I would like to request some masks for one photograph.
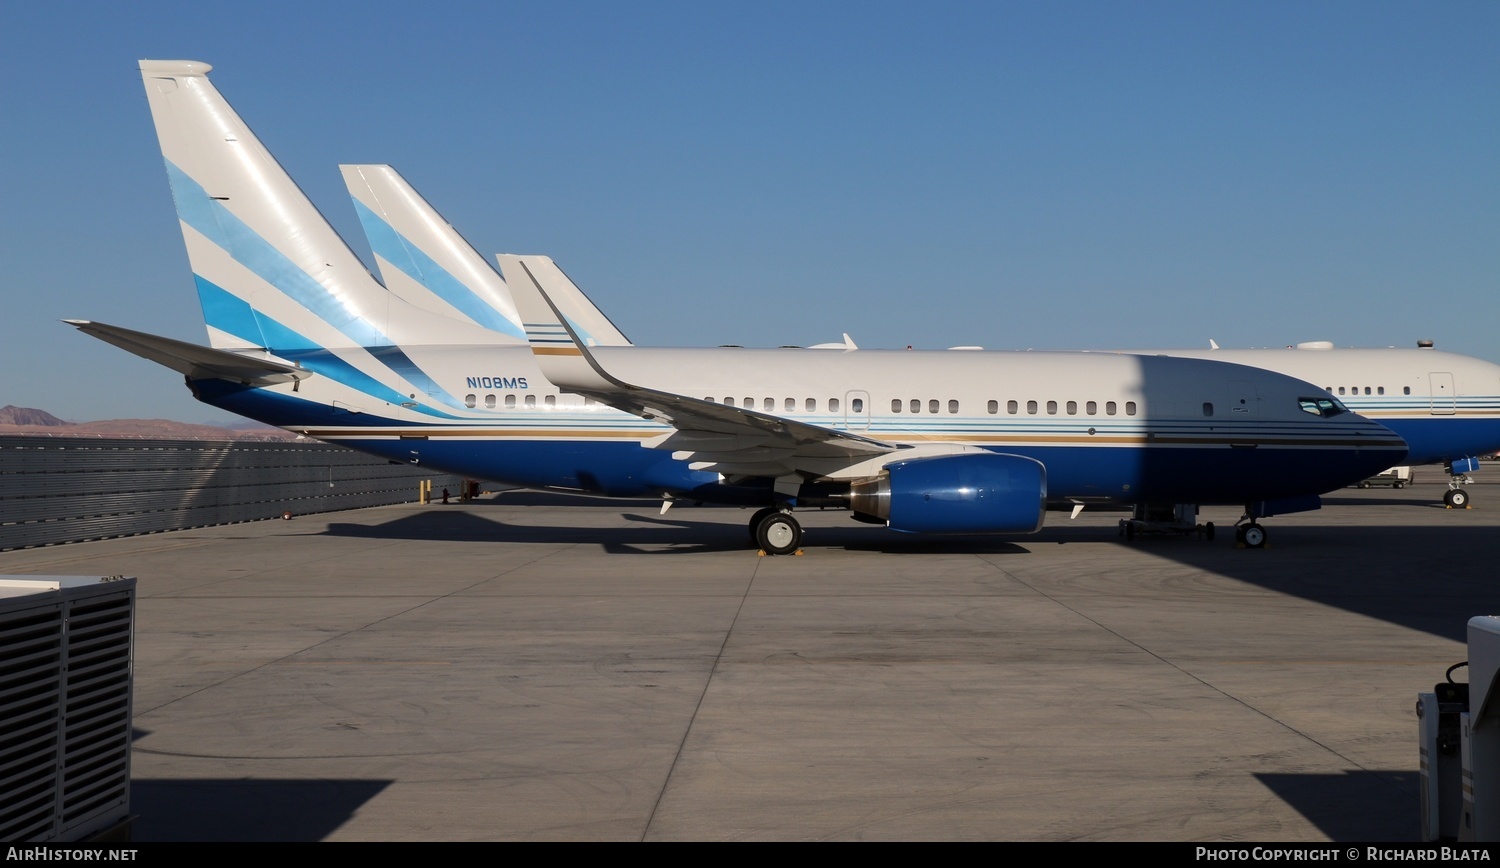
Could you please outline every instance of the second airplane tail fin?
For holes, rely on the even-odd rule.
[[[341,170],[372,249],[384,283],[392,293],[424,309],[469,322],[512,339],[507,342],[524,343],[524,333],[512,299],[499,273],[392,167],[385,165],[340,165]]]

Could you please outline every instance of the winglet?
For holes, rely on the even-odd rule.
[[[584,344],[575,329],[561,313],[523,257],[501,255],[500,261],[513,260],[515,280],[509,285],[534,355],[543,374],[555,385],[563,390],[585,392],[631,388],[604,371]]]
[[[630,346],[631,342],[565,273],[549,256],[498,254],[497,259],[507,284],[524,283],[531,279],[544,288],[547,295],[555,304],[560,314],[573,328],[583,346]],[[520,267],[523,262],[530,278]]]

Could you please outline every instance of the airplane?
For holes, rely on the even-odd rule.
[[[1408,442],[1407,465],[1443,464],[1451,479],[1443,500],[1448,507],[1466,508],[1470,503],[1467,474],[1477,470],[1477,456],[1500,450],[1500,365],[1468,356],[1437,351],[1425,340],[1416,348],[1335,348],[1330,342],[1307,342],[1283,349],[1223,349],[1211,341],[1211,349],[1131,350],[1127,352],[1218,360],[1270,370],[1324,386],[1354,412],[1381,422]],[[417,303],[422,295],[406,287],[412,278],[386,265],[414,247],[447,264],[446,270],[429,268],[417,278],[431,285],[429,292],[441,291],[449,273],[471,275],[476,294],[504,300],[493,305],[507,317],[514,333],[520,329],[509,285],[526,286],[522,261],[588,345],[628,346],[630,342],[548,256],[498,256],[504,280],[435,209],[390,166],[340,166],[388,288]],[[857,349],[846,333],[843,343],[818,345],[822,348]],[[389,226],[401,225],[399,234]]]
[[[1402,437],[1410,450],[1401,465],[1443,465],[1451,480],[1442,500],[1450,508],[1470,508],[1470,492],[1462,486],[1472,481],[1468,474],[1478,470],[1478,457],[1500,450],[1500,365],[1469,356],[1435,350],[1431,341],[1423,341],[1417,347],[1337,348],[1328,341],[1303,342],[1283,349],[1222,349],[1215,344],[1209,349],[1179,349],[1138,351],[1184,358],[1210,359],[1253,366],[1321,384],[1352,411],[1378,421]]]
[[[527,263],[526,305],[548,309],[534,319],[521,308],[530,348],[502,343],[498,331],[413,305],[379,285],[210,82],[205,62],[142,60],[140,67],[209,336],[210,348],[84,319],[68,321],[83,331],[182,373],[196,398],[209,404],[318,439],[446,472],[536,488],[630,497],[653,496],[760,507],[749,526],[763,553],[799,552],[801,529],[790,510],[810,506],[845,507],[858,519],[916,533],[1030,533],[1040,529],[1048,503],[1244,504],[1236,536],[1249,548],[1265,545],[1262,517],[1316,506],[1317,496],[1399,462],[1407,445],[1383,426],[1352,413],[1323,389],[1283,375],[1222,362],[1120,354],[776,350],[587,346],[579,330],[556,312]],[[539,364],[563,390],[533,374]]]

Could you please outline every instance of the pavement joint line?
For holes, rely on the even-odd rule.
[[[1005,570],[1001,570],[1007,577],[1054,603],[1145,654],[1256,715],[1328,752],[1358,770],[1372,773],[1388,786],[1400,790],[1399,786],[1378,770],[1369,768],[1315,737],[1277,718],[1157,653],[1061,600],[1044,592]],[[987,557],[980,558],[989,562]]]
[[[643,826],[639,841],[646,841],[686,745],[723,657],[724,652],[734,631],[759,571],[763,558],[755,558],[750,576],[732,619],[725,631],[724,636],[688,721],[655,800]]]

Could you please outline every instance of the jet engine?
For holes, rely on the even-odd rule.
[[[905,532],[951,534],[976,533],[1033,533],[1042,527],[1047,491],[1045,465],[1025,456],[995,453],[973,453],[922,458],[886,464],[878,476],[856,481],[851,485],[850,507],[858,519],[883,521],[892,529]]]

